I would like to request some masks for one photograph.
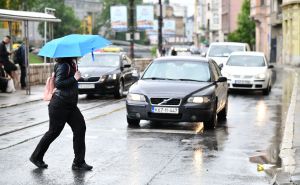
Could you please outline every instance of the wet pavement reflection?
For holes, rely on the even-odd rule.
[[[163,184],[194,185],[205,185],[209,184],[220,185],[231,185],[236,184],[259,185],[269,184],[272,175],[281,162],[278,156],[283,121],[286,113],[292,86],[293,75],[288,72],[278,71],[277,80],[269,96],[263,96],[261,92],[246,92],[242,91],[232,92],[229,97],[229,107],[228,117],[226,121],[219,122],[215,130],[205,130],[202,123],[174,123],[142,121],[140,127],[127,127],[126,118],[126,112],[124,108],[96,118],[87,120],[87,127],[86,142],[87,148],[86,159],[88,163],[94,166],[93,171],[85,173],[75,172],[70,169],[73,160],[72,141],[72,134],[70,128],[66,128],[58,139],[51,146],[44,160],[49,164],[49,168],[45,170],[37,170],[27,161],[29,156],[39,139],[31,140],[11,148],[0,151],[0,171],[1,175],[0,184],[86,184],[90,185],[125,184],[139,185],[144,184],[159,185]],[[264,170],[257,170],[258,163],[264,165]]]

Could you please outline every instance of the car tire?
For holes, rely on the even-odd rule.
[[[228,108],[228,97],[226,100],[226,103],[223,109],[219,112],[217,116],[219,120],[223,120],[222,121],[226,120],[227,116]]]
[[[120,80],[118,84],[118,86],[115,90],[114,97],[117,99],[121,98],[122,97],[123,97],[124,88],[124,84],[122,80]]]
[[[271,86],[270,83],[266,89],[263,89],[263,95],[269,95],[271,91]]]
[[[210,119],[208,120],[203,122],[204,126],[204,129],[209,129],[207,130],[214,129],[216,127],[217,121],[217,107],[216,105]]]
[[[139,126],[140,120],[138,119],[133,119],[127,116],[127,120],[128,126]]]
[[[87,94],[86,97],[87,99],[91,99],[95,98],[94,94]]]

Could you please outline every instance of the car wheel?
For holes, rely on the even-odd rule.
[[[127,116],[127,122],[129,126],[139,126],[140,120],[138,119],[133,119]]]
[[[228,108],[228,97],[226,100],[226,103],[223,109],[219,112],[217,117],[218,117],[219,120],[226,120],[227,116]]]
[[[271,86],[270,83],[266,89],[263,89],[263,95],[269,95],[269,94],[271,91]]]
[[[214,129],[217,123],[217,111],[216,113],[217,106],[215,106],[215,108],[211,117],[208,121],[204,121],[203,123],[204,125],[204,129]]]
[[[86,95],[87,99],[93,99],[95,97],[94,94],[88,94]]]
[[[115,98],[119,98],[123,97],[124,85],[121,79],[118,84],[118,86],[115,90],[114,96]]]

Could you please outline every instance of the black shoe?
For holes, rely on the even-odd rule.
[[[91,170],[92,170],[93,166],[91,166],[87,164],[84,162],[84,163],[79,165],[74,163],[72,165],[72,169],[75,170],[88,170],[86,171]]]
[[[43,161],[41,161],[33,159],[33,157],[29,157],[31,158],[29,160],[35,165],[39,168],[46,168],[49,166]]]

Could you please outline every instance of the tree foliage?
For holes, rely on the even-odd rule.
[[[18,10],[35,11],[40,12],[44,12],[45,7],[53,8],[56,9],[55,14],[57,18],[61,19],[61,23],[53,23],[54,34],[54,38],[60,37],[68,34],[75,33],[80,33],[81,31],[81,22],[75,16],[75,14],[72,8],[65,5],[63,0],[46,0],[48,1],[42,0],[4,0],[0,1],[0,8]],[[44,23],[39,24],[39,32],[42,36],[44,33],[44,26],[43,28]]]
[[[53,24],[54,34],[54,38],[62,37],[63,36],[74,33],[80,33],[81,31],[81,24],[80,20],[75,17],[75,14],[72,8],[64,4],[64,1],[58,0],[46,0],[48,1],[40,0],[35,0],[36,2],[34,8],[37,11],[43,12],[45,7],[53,8],[56,9],[55,14],[57,18],[61,19],[61,23],[55,23]],[[43,24],[42,22],[39,26],[39,32],[42,36],[44,33],[44,29]]]
[[[243,42],[247,43],[251,46],[254,46],[255,44],[255,23],[250,17],[250,0],[244,0],[243,4],[242,5],[241,13],[238,16],[238,26],[237,30],[233,32],[228,35],[228,41],[239,42]]]

